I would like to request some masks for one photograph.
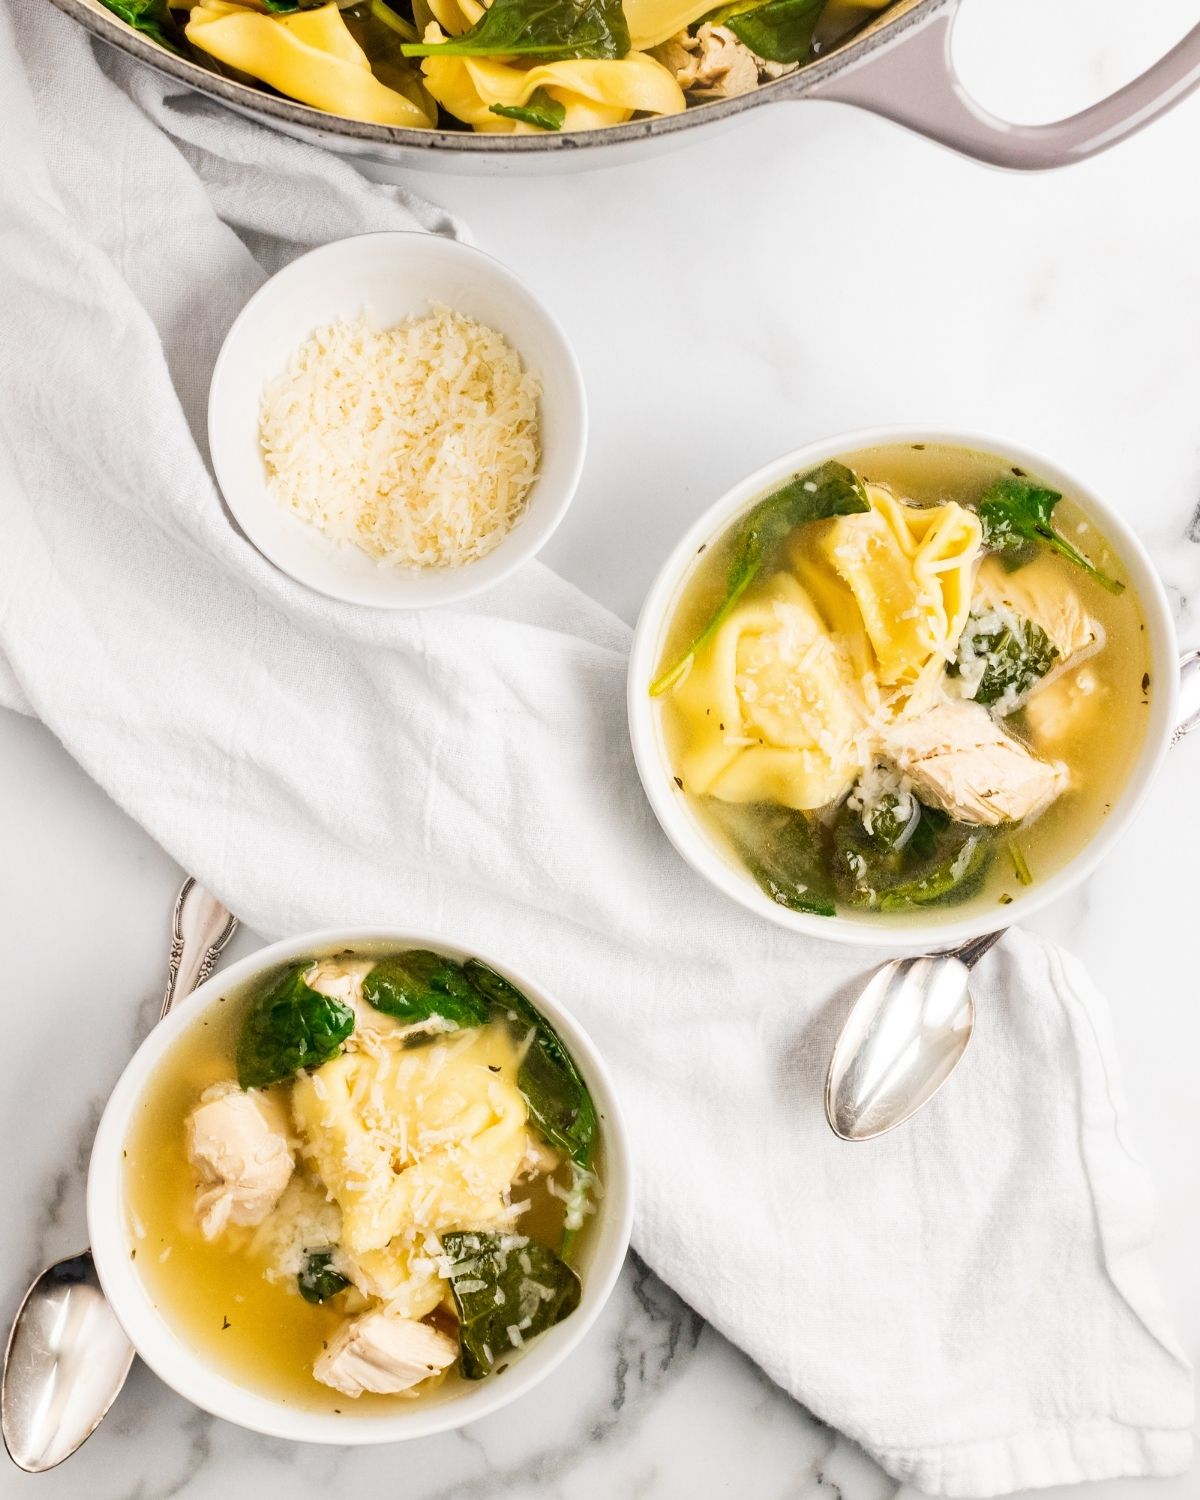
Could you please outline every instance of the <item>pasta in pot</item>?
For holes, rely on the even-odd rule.
[[[289,15],[273,16],[222,0],[204,0],[192,10],[184,32],[188,40],[223,64],[262,80],[286,95],[330,112],[376,123],[428,128],[434,121],[408,97],[386,86],[373,74],[368,56],[353,38],[335,3]]]
[[[660,114],[678,113],[685,108],[683,92],[667,70],[645,54],[632,54],[625,59],[596,61],[576,59],[523,68],[490,59],[460,58],[427,58],[423,64],[424,81],[431,95],[451,114],[482,132],[518,132],[538,129],[533,124],[494,113],[492,106],[525,106],[540,88],[565,109],[563,128],[575,130],[621,123],[639,111]]]
[[[189,59],[329,113],[384,126],[522,134],[588,130],[646,117],[677,114],[693,105],[746,92],[799,67],[839,45],[895,0],[754,0],[719,8],[697,0],[325,0],[101,0],[124,21],[158,44]]]
[[[704,0],[625,0],[624,10],[629,27],[632,48],[641,51],[649,51],[684,31],[712,11],[713,7]]]

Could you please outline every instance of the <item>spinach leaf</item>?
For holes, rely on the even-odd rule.
[[[895,850],[907,831],[908,842],[919,836],[922,826],[921,820],[922,816],[921,805],[911,795],[903,797],[890,791],[884,795],[873,808],[869,828],[864,817],[863,822],[864,831],[878,849],[885,853]],[[909,832],[915,818],[918,825]]]
[[[986,546],[1003,553],[1026,542],[1036,542],[1049,547],[1088,573],[1110,593],[1117,594],[1124,590],[1125,584],[1108,576],[1053,528],[1052,512],[1062,497],[1060,493],[1039,485],[1028,478],[1012,476],[999,479],[986,491],[978,506]]]
[[[801,812],[768,803],[730,804],[711,798],[706,803],[716,824],[725,834],[741,862],[772,901],[792,911],[832,917],[836,912],[827,837],[819,822]]]
[[[677,681],[696,652],[710,639],[732,610],[737,601],[775,555],[783,541],[795,528],[816,520],[869,510],[864,484],[852,470],[833,460],[803,475],[796,476],[753,508],[740,522],[735,534],[725,597],[703,629],[682,654],[650,687],[651,696],[661,696]]]
[[[237,1077],[242,1089],[262,1087],[291,1076],[301,1068],[315,1068],[340,1053],[344,1042],[354,1030],[355,1014],[349,1005],[308,988],[303,979],[313,960],[306,959],[290,965],[269,978],[252,1001],[245,1016],[237,1050]]]
[[[518,988],[479,960],[470,959],[463,970],[477,993],[524,1035],[533,1033],[518,1072],[518,1085],[526,1101],[531,1118],[547,1142],[567,1153],[575,1167],[586,1173],[591,1163],[598,1118],[589,1090],[556,1031]]]
[[[490,1373],[497,1360],[568,1317],[580,1303],[581,1285],[577,1274],[550,1249],[523,1236],[455,1231],[441,1235],[442,1247],[451,1260],[450,1286],[459,1319],[459,1369],[464,1378],[477,1381]]]
[[[345,1290],[351,1284],[348,1279],[332,1268],[332,1252],[328,1250],[306,1252],[305,1261],[297,1277],[298,1290],[302,1298],[310,1303],[319,1305]]]
[[[844,803],[833,824],[834,870],[840,894],[848,904],[893,912],[936,902],[961,900],[976,891],[993,855],[993,845],[986,832],[977,826],[955,822],[943,811],[918,803],[921,818],[903,845],[886,848],[864,828],[861,813]]]
[[[887,912],[944,902],[948,904],[966,899],[978,890],[991,862],[994,850],[985,833],[976,828],[963,839],[956,854],[883,891],[878,902],[880,910]]]
[[[814,33],[825,5],[825,0],[768,0],[765,4],[730,14],[723,24],[758,56],[767,60],[782,63],[808,62],[814,54],[813,43]]]
[[[182,34],[166,0],[102,0],[106,7],[134,29],[149,37],[164,47],[183,56],[187,55]]]
[[[511,105],[491,104],[488,109],[496,115],[517,120],[546,130],[559,131],[565,120],[566,110],[564,105],[550,96],[546,89],[538,87],[525,105]]]
[[[533,56],[546,61],[576,58],[615,59],[624,57],[630,50],[630,33],[620,0],[494,0],[477,22],[464,34],[435,43],[406,44],[402,50],[407,57],[444,56]]]
[[[373,75],[388,87],[400,93],[432,117],[436,117],[437,107],[424,88],[419,63],[404,56],[402,51],[403,45],[420,40],[417,27],[383,0],[359,0],[354,5],[342,5],[341,16],[351,34],[366,55]]]
[[[489,1012],[470,982],[462,966],[454,960],[428,950],[416,949],[382,958],[365,976],[362,987],[364,999],[376,1009],[406,1024],[415,1024],[438,1017],[451,1029],[484,1025],[489,1018]]]
[[[947,675],[958,676],[976,677],[974,691],[969,693],[975,702],[989,707],[1002,699],[1010,711],[1049,671],[1060,654],[1044,630],[1033,621],[1014,616],[1007,619],[992,611],[969,617],[960,639],[956,661],[947,667]]]

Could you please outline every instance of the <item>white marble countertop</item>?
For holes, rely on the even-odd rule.
[[[590,388],[594,431],[583,489],[547,560],[631,621],[657,563],[687,519],[734,479],[784,449],[843,428],[894,421],[990,430],[1049,452],[1123,505],[1167,581],[1184,644],[1200,643],[1200,196],[1196,175],[1200,96],[1118,151],[1064,174],[1005,177],[959,160],[869,116],[826,104],[766,110],[693,150],[590,176],[498,181],[416,178],[415,186],[468,217],[479,243],[510,263],[553,305],[576,343]],[[36,1480],[0,1467],[0,1495],[102,1499],[347,1494],[576,1500],[752,1494],[756,1500],[881,1500],[910,1495],[778,1391],[634,1260],[594,1335],[547,1388],[465,1432],[386,1450],[299,1450],[204,1417],[139,1368],[103,1429],[67,1467]],[[0,1226],[0,1311],[6,1317],[34,1269],[84,1242],[82,1188],[89,1145],[104,1098],[159,1002],[169,910],[181,872],[83,776],[40,725],[0,713],[0,937],[5,951],[6,1081],[0,1102],[9,1208]],[[1050,911],[1038,926],[1087,958],[1111,998],[1135,1129],[1162,1204],[1155,1259],[1185,1347],[1200,1357],[1200,1288],[1194,1275],[1200,1220],[1200,1100],[1193,1063],[1200,1038],[1191,947],[1196,887],[1194,788],[1200,775],[1200,734],[1177,750],[1125,845],[1077,896]],[[1162,0],[1136,17],[1115,0],[972,0],[961,30],[962,69],[985,103],[1020,118],[1045,118],[1082,106],[1162,51],[1196,18],[1196,0]],[[1195,1475],[1168,1481],[1115,1480],[1076,1491],[1088,1500],[1192,1500],[1200,1484]]]

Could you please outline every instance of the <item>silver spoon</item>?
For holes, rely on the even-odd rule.
[[[969,970],[1003,935],[1002,929],[947,953],[894,960],[882,967],[870,980],[855,1003],[834,1047],[826,1079],[825,1112],[832,1130],[845,1141],[871,1140],[900,1125],[928,1102],[949,1077],[965,1052],[974,1028],[974,1006],[969,990]]]
[[[97,1428],[125,1383],[135,1352],[105,1300],[90,1251],[86,1250],[49,1266],[30,1286],[15,1316],[5,1352],[0,1401],[0,1425],[8,1454],[21,1469],[33,1473],[45,1472],[72,1455]],[[175,904],[168,980],[159,1019],[208,977],[238,922],[215,898],[189,878],[182,886]]]
[[[969,989],[969,970],[1003,936],[1003,930],[975,940],[951,952],[891,961],[874,974],[856,1001],[834,1047],[826,1078],[825,1113],[833,1132],[847,1141],[873,1140],[905,1122],[932,1098],[952,1073],[966,1050],[974,1025],[974,1008]],[[1170,743],[1177,743],[1200,722],[1200,650],[1193,650],[1181,657],[1178,716]]]

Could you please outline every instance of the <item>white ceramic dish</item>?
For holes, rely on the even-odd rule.
[[[663,738],[661,708],[646,691],[660,664],[665,626],[700,549],[720,536],[735,517],[789,477],[825,461],[876,446],[903,443],[946,444],[996,456],[1005,463],[1020,466],[1059,489],[1086,511],[1118,554],[1141,606],[1150,640],[1154,691],[1144,747],[1121,795],[1104,823],[1077,856],[1053,875],[1020,892],[1003,910],[1003,925],[1014,925],[1060,897],[1087,877],[1120,836],[1137,811],[1167,749],[1175,721],[1178,690],[1178,649],[1169,607],[1161,582],[1139,541],[1121,517],[1088,486],[1044,456],[989,434],[906,428],[869,429],[845,434],[786,453],[732,488],[697,519],[670,554],[650,588],[637,625],[631,653],[628,682],[628,714],[634,756],[646,794],[663,829],[681,856],[725,895],[776,924],[807,935],[901,952],[947,948],[1000,926],[996,910],[927,910],[898,921],[844,912],[830,918],[792,912],[770,900],[748,873],[725,858],[715,847],[675,785]]]
[[[209,446],[217,480],[233,518],[258,549],[283,572],[319,592],[347,602],[383,608],[419,608],[454,602],[493,586],[538,552],[562,520],[577,487],[586,450],[587,410],[581,370],[561,326],[532,292],[509,270],[484,252],[438,235],[388,231],[333,242],[305,254],[278,273],[251,298],[230,329],[214,368],[208,407]],[[353,546],[336,544],[280,506],[271,494],[259,440],[260,402],[265,385],[284,371],[292,355],[321,323],[365,315],[380,328],[427,313],[437,302],[501,331],[541,382],[541,469],[520,520],[488,555],[462,567],[418,570],[387,567]]]
[[[547,1377],[587,1335],[613,1289],[628,1247],[632,1221],[632,1173],[628,1140],[611,1081],[591,1040],[563,1006],[533,981],[488,956],[434,934],[387,928],[331,929],[274,944],[214,975],[154,1029],[125,1069],[104,1110],[93,1148],[87,1185],[87,1215],[92,1251],[105,1295],[138,1354],[168,1385],[199,1407],[219,1417],[267,1435],[314,1443],[362,1445],[401,1441],[464,1426],[520,1398]],[[304,955],[384,943],[401,947],[427,947],[460,958],[478,956],[520,987],[561,1034],[592,1094],[601,1121],[604,1194],[580,1250],[581,1304],[569,1317],[542,1336],[503,1372],[468,1388],[451,1384],[419,1402],[397,1401],[395,1411],[384,1416],[355,1416],[352,1407],[340,1415],[300,1409],[246,1388],[213,1367],[185,1341],[155,1307],[130,1253],[135,1244],[125,1214],[122,1157],[132,1115],[151,1072],[183,1033],[226,994],[267,969]]]

